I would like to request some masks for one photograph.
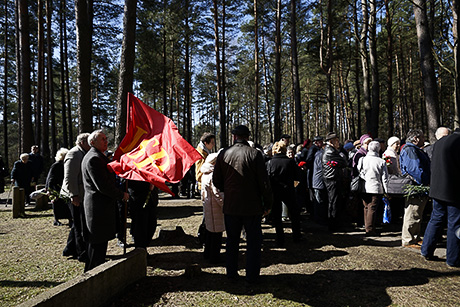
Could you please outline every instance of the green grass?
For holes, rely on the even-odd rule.
[[[0,211],[0,247],[2,255],[0,259],[0,306],[12,306],[25,301],[57,285],[74,278],[82,273],[84,265],[76,260],[69,260],[61,255],[66,243],[69,227],[65,226],[58,227],[53,225],[52,209],[38,212],[26,210],[27,218],[13,219],[11,211]]]

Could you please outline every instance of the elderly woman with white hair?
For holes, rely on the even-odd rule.
[[[399,155],[398,153],[401,146],[400,145],[400,140],[397,136],[393,136],[389,138],[387,142],[388,146],[386,150],[383,154],[383,158],[386,162],[389,174],[399,175],[401,174],[401,170],[399,164]]]
[[[63,183],[64,177],[64,160],[69,150],[65,148],[60,148],[56,154],[55,159],[56,162],[52,164],[48,173],[45,186],[46,191],[50,194],[58,194],[61,189]],[[63,224],[59,222],[59,218],[68,218],[70,224],[71,220],[70,211],[64,200],[58,197],[52,201],[54,220],[54,226],[60,226]]]
[[[365,180],[365,190],[362,196],[364,208],[364,217],[366,236],[375,236],[379,234],[375,230],[377,215],[377,210],[383,194],[387,192],[388,180],[388,172],[386,162],[379,157],[380,144],[376,141],[371,141],[368,146],[368,152],[366,156],[359,160],[358,165],[359,176]]]
[[[25,198],[26,206],[30,204],[31,180],[32,182],[32,168],[31,163],[29,160],[29,154],[25,153],[22,153],[19,160],[15,162],[11,173],[11,177],[12,183],[19,187],[24,189],[25,193]]]

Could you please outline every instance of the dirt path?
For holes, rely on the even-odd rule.
[[[458,295],[460,288],[460,270],[448,268],[444,262],[428,262],[415,251],[400,247],[400,225],[388,225],[380,238],[365,238],[363,232],[350,229],[332,234],[322,227],[307,220],[302,223],[305,234],[303,243],[294,244],[289,233],[286,248],[276,248],[274,244],[274,229],[264,225],[264,243],[262,265],[262,282],[256,286],[246,284],[243,279],[235,284],[226,280],[224,265],[212,266],[202,259],[201,250],[196,243],[196,231],[202,217],[200,201],[178,201],[166,200],[161,202],[159,216],[159,228],[181,226],[186,234],[167,241],[156,238],[148,249],[149,255],[148,277],[126,291],[124,295],[115,299],[112,306],[152,305],[161,306],[238,306],[242,305],[259,306],[301,305],[322,306],[458,306],[460,302]],[[240,263],[244,263],[244,252],[245,246],[244,241],[241,245],[242,255]],[[445,257],[445,249],[437,249],[437,255]],[[240,275],[244,276],[244,269],[240,269]]]
[[[362,232],[351,228],[332,234],[307,219],[303,220],[304,241],[294,245],[288,228],[285,248],[276,248],[274,244],[274,230],[264,224],[264,244],[262,258],[262,283],[248,286],[243,280],[233,283],[226,279],[224,265],[211,265],[202,259],[201,249],[197,243],[196,233],[202,217],[200,200],[182,200],[161,199],[159,209],[159,225],[154,239],[148,249],[148,276],[114,299],[110,306],[307,306],[458,306],[460,302],[460,269],[449,269],[444,262],[428,262],[415,251],[399,247],[400,225],[389,225],[383,229],[383,236],[376,238],[365,238]],[[10,210],[0,203],[0,246],[2,253],[0,260],[0,306],[14,305],[77,276],[83,271],[83,265],[75,260],[68,260],[61,256],[69,228],[52,226],[52,210],[38,212],[26,210],[29,218],[12,220]],[[184,232],[162,239],[158,237],[159,229],[173,229],[179,226]],[[113,239],[109,244],[109,255],[120,255],[122,251]],[[241,268],[243,268],[245,244],[241,243]],[[443,257],[444,249],[439,249],[437,255]],[[240,275],[244,276],[244,269],[240,269]]]

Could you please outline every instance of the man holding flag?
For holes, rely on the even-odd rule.
[[[114,173],[109,172],[107,165],[109,160],[104,153],[107,148],[107,138],[102,130],[96,130],[89,135],[88,140],[91,148],[82,160],[82,174],[84,190],[84,199],[83,203],[86,220],[87,232],[85,235],[85,241],[88,242],[88,259],[85,265],[85,272],[105,262],[105,258],[107,250],[108,241],[114,238],[116,232],[117,200],[127,201],[129,197],[128,193],[120,191],[116,184]]]

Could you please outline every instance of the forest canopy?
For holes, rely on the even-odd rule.
[[[336,131],[342,141],[356,138],[365,133],[385,139],[394,135],[403,138],[410,128],[421,128],[432,142],[437,125],[458,128],[459,118],[457,30],[458,0],[403,1],[339,0],[254,0],[250,1],[232,0],[134,0],[117,1],[103,0],[18,0],[12,1],[4,0],[0,8],[0,78],[2,155],[10,165],[33,144],[39,144],[43,155],[50,161],[60,147],[72,147],[78,133],[103,127],[109,136],[111,149],[115,149],[126,126],[126,91],[131,91],[144,102],[173,120],[184,137],[195,147],[203,131],[210,131],[219,136],[217,148],[231,144],[231,128],[242,123],[251,128],[253,141],[262,145],[275,141],[284,133],[292,135],[292,143],[302,143],[304,139]]]

